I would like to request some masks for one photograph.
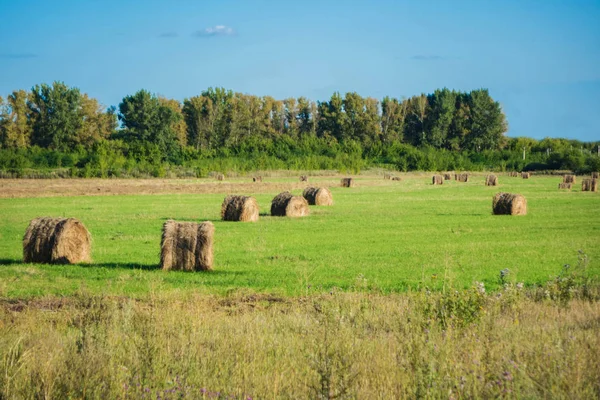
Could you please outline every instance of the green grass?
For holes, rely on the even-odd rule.
[[[528,285],[542,283],[560,272],[563,265],[576,263],[579,249],[588,254],[590,272],[600,276],[600,194],[594,193],[557,191],[558,177],[534,177],[529,180],[500,176],[500,187],[485,187],[481,175],[468,183],[446,182],[442,187],[430,185],[430,175],[408,175],[401,183],[384,181],[376,177],[358,178],[358,187],[347,189],[332,186],[335,205],[331,207],[311,207],[311,217],[297,219],[262,216],[258,223],[234,223],[219,221],[220,206],[225,194],[194,194],[62,197],[46,198],[0,199],[0,296],[25,298],[50,294],[69,295],[83,287],[93,293],[141,296],[160,291],[215,293],[222,294],[234,289],[248,288],[253,291],[297,295],[316,290],[347,289],[359,286],[388,293],[426,286],[440,288],[446,283],[456,287],[468,287],[475,281],[483,281],[489,289],[498,285],[499,271],[508,267],[513,278]],[[77,217],[86,225],[93,237],[93,264],[64,266],[21,264],[21,239],[30,219],[43,215]],[[158,269],[161,226],[169,218],[192,221],[212,220],[215,225],[215,271],[207,273],[164,272]],[[519,192],[528,199],[528,216],[491,216],[491,198],[498,191]],[[273,193],[255,193],[262,212],[268,214]],[[317,177],[310,184],[320,183]]]

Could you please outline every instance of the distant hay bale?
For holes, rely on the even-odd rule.
[[[217,173],[215,176],[216,180],[221,181],[223,181],[225,177],[225,175],[221,173]]]
[[[598,179],[584,179],[582,182],[582,191],[586,191],[597,192],[598,190]]]
[[[563,182],[558,184],[558,189],[566,189],[571,190],[572,188],[572,184],[570,183],[565,183]]]
[[[308,177],[309,176],[304,175],[300,176],[300,182],[308,182]]]
[[[488,186],[497,186],[498,184],[498,179],[496,175],[492,174],[486,176],[485,185]]]
[[[443,174],[444,180],[451,180],[452,178],[451,174],[449,173],[445,173]]]
[[[204,271],[211,270],[213,265],[213,247],[214,225],[208,221],[199,224],[190,222],[178,222],[170,220],[164,223],[163,228],[161,244],[161,269],[166,270],[199,271]]]
[[[221,211],[221,220],[228,221],[257,222],[259,218],[259,207],[255,198],[246,196],[234,195],[229,195],[223,200]]]
[[[305,198],[309,205],[325,206],[329,206],[333,204],[332,195],[328,188],[322,187],[306,187],[303,192],[303,197]]]
[[[256,176],[252,178],[253,180],[253,182],[262,182],[262,176]]]
[[[91,237],[88,231],[82,223],[74,218],[62,218],[42,217],[31,220],[23,239],[23,259],[25,263],[73,264],[91,261]]]
[[[300,196],[295,196],[287,191],[279,194],[272,200],[271,209],[271,216],[301,217],[309,215],[310,211],[308,205],[308,203],[304,197]]]
[[[341,186],[344,187],[349,187],[347,188],[353,187],[355,186],[354,179],[349,177],[345,178],[344,177],[341,181]]]
[[[563,183],[568,183],[575,184],[576,182],[576,177],[575,175],[567,174],[563,176]]]
[[[384,179],[390,180],[392,177],[392,175],[391,174],[386,172],[385,174],[384,172]]]
[[[600,173],[598,172],[592,172],[591,177],[593,179],[599,179],[600,177],[600,175],[599,177]]]
[[[433,175],[432,180],[432,184],[435,185],[442,185],[444,181],[444,179],[442,175]]]
[[[511,171],[510,173],[509,171],[509,176],[512,177],[518,177],[518,172],[516,171]]]
[[[456,180],[460,182],[468,182],[469,175],[467,174],[469,173],[460,173],[462,174],[457,174],[455,177]]]
[[[522,179],[529,179],[531,175],[531,173],[527,172],[523,172],[521,173]]]
[[[397,176],[394,176],[390,179],[393,181],[400,181],[402,180],[401,177]]]
[[[493,199],[493,215],[526,215],[527,211],[527,203],[525,197],[519,194],[503,193],[497,193]]]

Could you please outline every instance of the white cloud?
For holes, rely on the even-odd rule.
[[[208,27],[202,30],[197,31],[193,33],[193,36],[198,37],[203,37],[226,36],[232,36],[236,34],[233,28],[223,25],[217,25],[213,27]]]

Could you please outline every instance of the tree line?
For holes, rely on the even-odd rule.
[[[0,101],[0,168],[68,166],[80,168],[107,153],[105,164],[128,162],[143,165],[184,165],[205,160],[236,158],[255,160],[273,158],[269,165],[275,167],[328,167],[342,165],[359,167],[374,163],[393,164],[400,169],[423,169],[469,163],[491,168],[522,167],[536,161],[544,167],[554,166],[563,167],[565,155],[580,151],[577,168],[595,168],[589,165],[594,144],[555,139],[540,141],[524,138],[510,139],[505,136],[508,126],[500,104],[484,89],[461,92],[445,88],[404,99],[385,97],[381,101],[352,92],[344,94],[334,93],[329,100],[315,102],[304,97],[277,100],[269,96],[260,97],[218,88],[210,88],[182,102],[155,95],[145,90],[124,97],[118,107],[105,107],[86,94],[61,82],[34,86],[30,91],[16,90]],[[548,164],[552,154],[561,154],[561,160]],[[522,149],[525,153],[525,160],[518,161]],[[440,162],[422,161],[432,157]],[[55,158],[39,162],[40,158]]]

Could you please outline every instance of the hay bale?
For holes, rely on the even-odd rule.
[[[567,174],[563,176],[563,183],[568,183],[575,184],[576,182],[576,176],[574,175]]]
[[[527,172],[522,172],[521,175],[523,179],[529,179],[531,175],[531,173]]]
[[[486,176],[485,185],[488,186],[497,186],[498,184],[498,179],[496,175],[492,174]]]
[[[445,173],[443,174],[444,180],[451,180],[452,178],[451,174],[449,173]]]
[[[525,197],[519,194],[503,193],[499,193],[494,196],[493,201],[493,215],[526,215],[527,211],[527,203]]]
[[[322,187],[306,187],[303,192],[303,197],[305,198],[309,205],[317,205],[328,206],[333,205],[332,195],[328,188]]]
[[[42,217],[31,220],[23,239],[23,259],[25,263],[72,264],[91,261],[91,237],[88,231],[80,221],[74,218],[62,218]]]
[[[229,195],[223,200],[221,211],[221,220],[228,221],[257,222],[259,218],[259,207],[255,198],[247,196],[233,195]]]
[[[304,175],[300,176],[300,182],[308,182],[308,177],[309,176]]]
[[[599,177],[600,173],[598,172],[592,172],[591,177],[593,179],[599,179],[600,177],[600,175]]]
[[[566,189],[571,190],[572,188],[572,184],[570,183],[565,183],[563,182],[558,184],[558,189]]]
[[[442,185],[444,181],[444,179],[442,175],[433,175],[432,180],[432,184],[435,185]]]
[[[384,172],[384,179],[390,180],[392,176],[391,174],[386,172],[385,174]]]
[[[252,178],[253,180],[253,182],[262,182],[262,176],[256,176]]]
[[[300,196],[295,196],[287,191],[279,194],[272,200],[271,209],[271,216],[301,217],[309,215],[310,211],[308,205],[308,203],[304,197]]]
[[[455,179],[460,182],[468,182],[469,175],[466,173],[461,173],[456,175]]]
[[[223,181],[225,177],[225,175],[221,173],[217,173],[215,176],[216,180],[221,181]]]
[[[341,181],[341,186],[344,187],[354,187],[355,185],[353,178],[347,177],[348,178],[343,178]]]
[[[597,192],[598,190],[598,179],[584,179],[582,182],[582,191],[586,191]]]
[[[400,181],[402,180],[401,177],[395,176],[394,176],[390,179],[393,181]]]
[[[511,171],[510,173],[509,171],[509,176],[512,177],[518,177],[518,172],[516,171]]]
[[[161,269],[166,270],[203,271],[212,270],[213,262],[213,247],[214,225],[208,221],[199,224],[190,222],[178,222],[171,220],[164,222],[161,243]]]

